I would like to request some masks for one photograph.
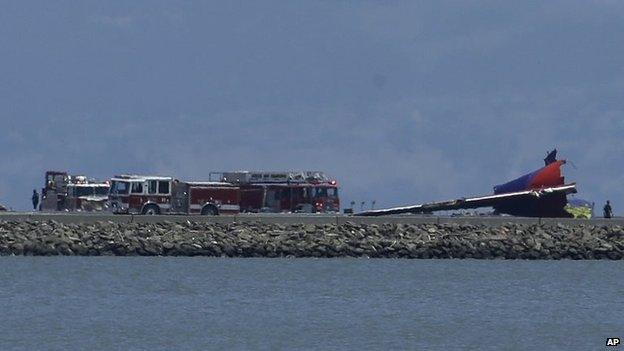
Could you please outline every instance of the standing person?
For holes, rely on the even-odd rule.
[[[36,189],[33,190],[32,199],[33,208],[36,212],[39,202],[39,195],[36,190]]]
[[[544,160],[545,164],[545,166],[547,166],[552,163],[556,162],[556,158],[557,152],[556,148],[546,154],[548,155],[546,157]]]
[[[612,208],[608,199],[603,209],[603,212],[604,218],[611,218],[612,216]]]

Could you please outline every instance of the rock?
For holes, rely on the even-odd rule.
[[[256,257],[340,257],[437,258],[584,259],[622,259],[624,255],[624,229],[619,226],[593,226],[556,224],[552,225],[526,225],[508,222],[500,226],[449,224],[399,224],[359,225],[348,222],[344,225],[328,224],[323,225],[239,223],[227,224],[187,222],[178,224],[170,222],[158,223],[118,223],[102,222],[66,225],[52,221],[30,222],[0,222],[0,255],[186,255]]]

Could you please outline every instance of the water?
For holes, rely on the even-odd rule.
[[[3,257],[0,292],[0,349],[5,350],[88,350],[183,350],[225,349],[280,350],[406,349],[415,350],[499,349],[516,350],[557,349],[604,350],[607,337],[624,337],[624,263],[589,261],[482,261],[468,260],[264,259],[69,257]]]

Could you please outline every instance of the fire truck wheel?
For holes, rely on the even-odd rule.
[[[213,205],[207,205],[202,208],[201,215],[211,215],[213,216],[218,215],[218,209]]]
[[[142,211],[142,214],[147,215],[159,215],[160,213],[160,208],[156,205],[151,204],[146,206],[145,206]]]

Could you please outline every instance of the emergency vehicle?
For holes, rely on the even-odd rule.
[[[90,179],[85,176],[79,175],[70,175],[66,172],[52,171],[47,171],[45,177],[45,186],[42,190],[42,198],[40,206],[41,211],[51,212],[56,211],[78,212],[85,211],[87,212],[104,210],[108,199],[109,183]]]
[[[171,177],[131,175],[122,175],[111,178],[111,186],[109,194],[109,205],[114,213],[127,213],[152,215],[163,214],[185,214],[194,213],[206,215],[217,215],[221,213],[238,213],[240,209],[239,204],[239,188],[228,183],[214,182],[183,182]]]
[[[318,213],[339,212],[340,207],[337,181],[329,178],[321,171],[291,171],[287,172],[245,171],[235,172],[214,172],[210,174],[210,179],[223,181],[239,186],[241,190],[241,200],[240,205],[243,212],[283,212]]]
[[[339,212],[338,187],[336,181],[327,179],[322,172],[255,172],[241,171],[211,173],[207,182],[190,182],[180,181],[172,177],[129,175],[123,175],[112,178],[109,196],[109,206],[115,213],[154,214],[192,214],[213,215],[244,212]]]

